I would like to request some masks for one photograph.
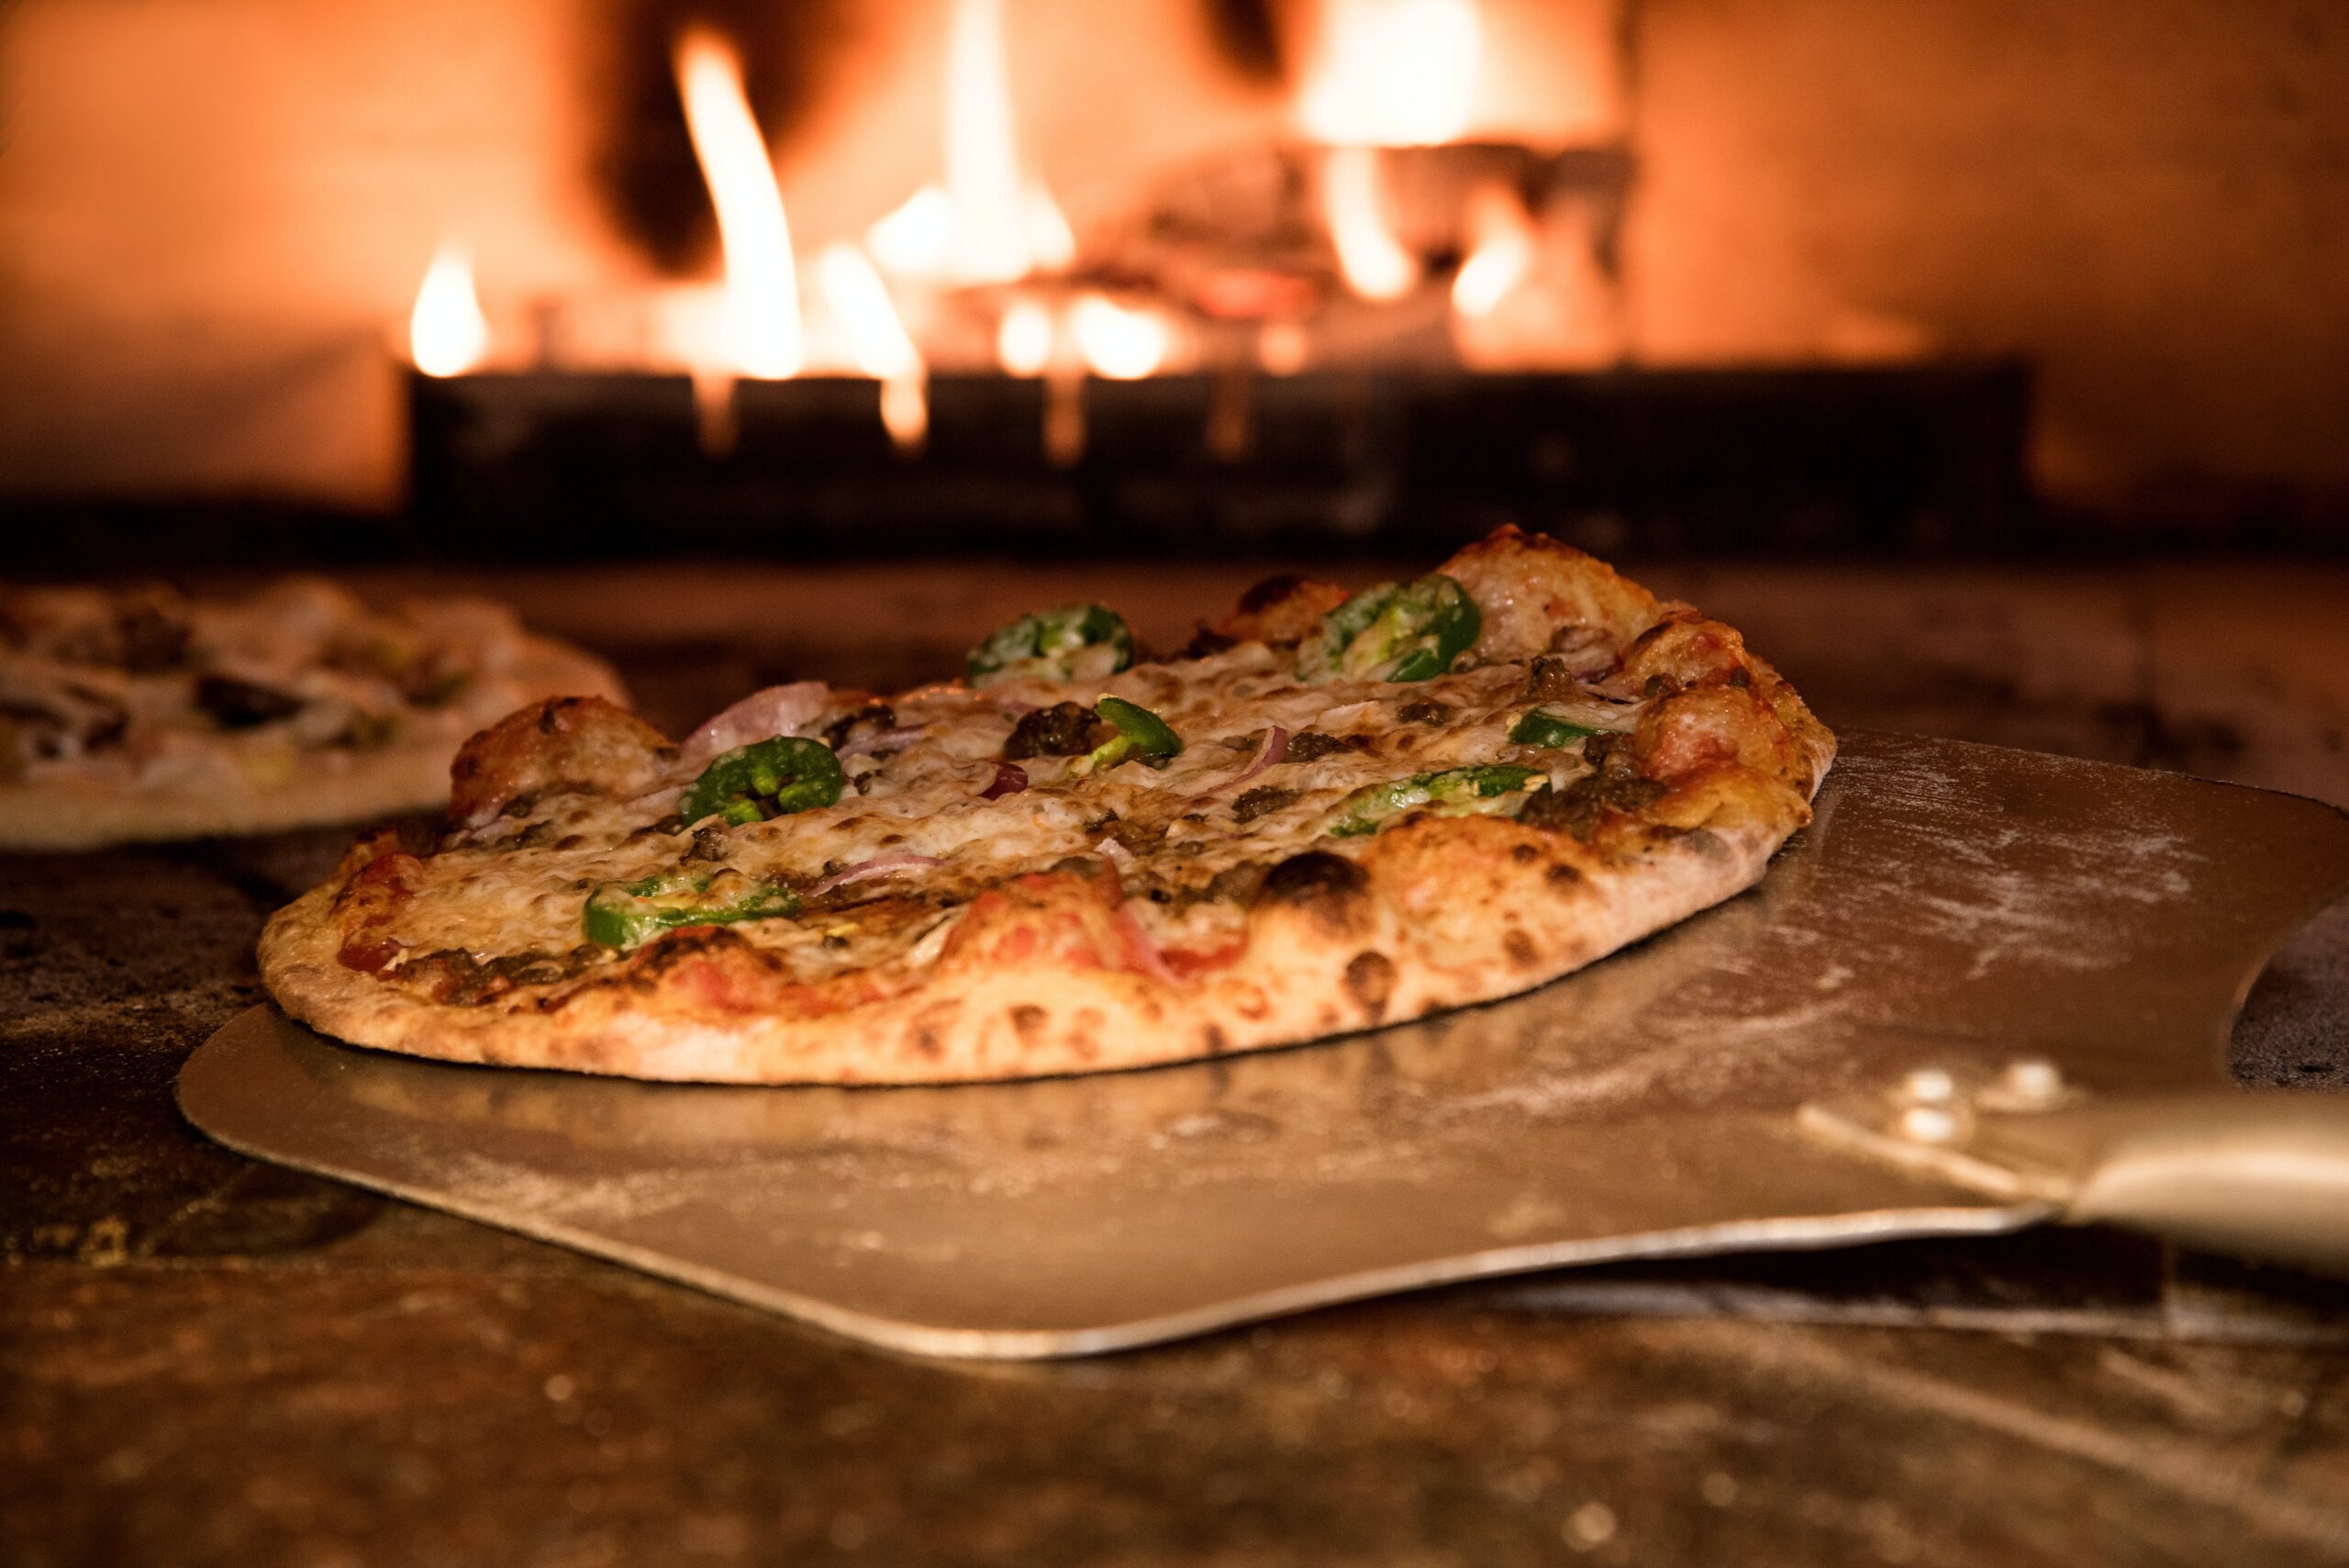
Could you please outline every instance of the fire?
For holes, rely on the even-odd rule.
[[[926,437],[928,423],[926,368],[920,353],[905,328],[884,281],[863,251],[852,245],[841,243],[828,247],[817,260],[817,283],[828,306],[847,330],[851,353],[859,368],[881,382],[882,420],[900,450],[917,449]]]
[[[1322,206],[1344,279],[1353,293],[1372,300],[1399,299],[1419,281],[1419,262],[1395,238],[1384,212],[1379,148],[1439,144],[1457,139],[1467,128],[1475,101],[1481,49],[1481,19],[1474,0],[1321,0],[1317,52],[1297,107],[1305,131],[1331,148],[1322,172]]]
[[[1087,294],[1078,300],[1070,314],[1070,326],[1079,352],[1088,369],[1105,378],[1118,380],[1141,379],[1154,373],[1165,358],[1170,346],[1170,332],[1163,318],[1152,311],[1130,309],[1099,294]]]
[[[1393,237],[1383,212],[1380,171],[1375,148],[1344,145],[1330,150],[1323,169],[1322,205],[1343,278],[1355,294],[1372,300],[1393,300],[1409,292],[1419,277],[1419,261]]]
[[[459,375],[479,364],[486,352],[488,328],[476,296],[471,261],[462,250],[453,244],[444,244],[432,259],[417,295],[410,319],[410,356],[418,370],[436,378]]]
[[[999,321],[996,340],[998,361],[1008,373],[1030,378],[1042,373],[1050,363],[1054,345],[1054,328],[1051,313],[1041,305],[1030,299],[1013,303]]]
[[[1475,0],[1321,0],[1318,55],[1298,106],[1306,131],[1326,143],[1358,146],[1434,145],[1457,139],[1467,127],[1476,96],[1481,48],[1481,20]]]
[[[1032,185],[1021,167],[1004,47],[1001,0],[955,0],[948,34],[944,165],[944,185],[949,212],[945,253],[947,272],[961,282],[1009,282],[1026,275],[1040,265],[1063,265],[1074,250],[1064,221],[1041,186]]]
[[[747,100],[739,56],[721,37],[696,27],[681,34],[673,58],[689,132],[716,208],[726,273],[727,323],[722,351],[732,372],[753,378],[778,379],[796,375],[803,362],[801,319],[790,235],[770,154]]]
[[[1470,228],[1476,244],[1455,275],[1452,297],[1454,308],[1465,316],[1483,317],[1491,314],[1525,276],[1534,260],[1535,234],[1520,203],[1506,192],[1487,192],[1471,207]]]
[[[944,184],[926,185],[869,228],[866,240],[874,256],[890,272],[908,276],[942,277],[963,284],[1002,283],[1066,267],[1075,257],[1074,235],[1048,190],[1027,172],[1020,156],[1004,48],[1002,0],[955,0],[948,28],[943,152]]]

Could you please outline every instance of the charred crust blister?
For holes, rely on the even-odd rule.
[[[1340,855],[1322,851],[1310,851],[1280,862],[1269,870],[1256,897],[1258,906],[1292,907],[1328,929],[1340,932],[1353,930],[1367,914],[1369,875],[1361,866]]]
[[[1375,1023],[1383,1018],[1397,978],[1396,965],[1386,954],[1374,950],[1367,950],[1354,955],[1343,971],[1343,983],[1348,992]]]
[[[1256,583],[1244,591],[1238,601],[1238,609],[1243,613],[1258,613],[1288,598],[1307,584],[1308,580],[1297,573],[1283,573],[1267,577]]]
[[[1255,902],[1269,873],[1269,868],[1260,862],[1247,861],[1218,872],[1208,882],[1204,893],[1209,899],[1246,906]]]
[[[1174,656],[1179,660],[1193,661],[1207,658],[1239,646],[1238,639],[1217,631],[1202,623],[1195,630],[1191,638]]]

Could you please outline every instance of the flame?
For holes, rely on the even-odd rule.
[[[945,190],[932,183],[920,188],[902,205],[870,226],[865,236],[866,249],[882,267],[893,272],[916,275],[932,275],[941,270],[953,220]]]
[[[860,369],[881,382],[881,412],[885,426],[900,450],[918,448],[926,438],[928,424],[926,365],[898,315],[885,282],[863,251],[852,245],[837,242],[819,254],[816,268],[817,283],[828,306],[848,331],[852,356]]]
[[[1409,292],[1419,279],[1419,261],[1400,245],[1388,228],[1382,208],[1380,170],[1375,148],[1345,146],[1330,149],[1323,172],[1323,206],[1342,276],[1353,292],[1371,300],[1393,300]]]
[[[1297,110],[1306,131],[1326,143],[1364,146],[1432,145],[1457,139],[1468,125],[1476,96],[1482,23],[1475,0],[1321,0],[1317,55]]]
[[[1026,171],[1020,158],[1004,50],[1002,0],[956,0],[950,17],[947,45],[942,185],[926,185],[867,230],[867,248],[885,269],[900,275],[945,278],[967,284],[1012,282],[1037,272],[1063,270],[1075,257],[1073,229],[1047,188]]]
[[[479,364],[486,351],[488,327],[477,299],[470,259],[460,246],[445,243],[434,256],[419,287],[410,317],[411,359],[420,372],[438,378],[459,375]]]
[[[1026,189],[1020,168],[1004,52],[1001,0],[956,0],[951,17],[947,46],[944,181],[950,213],[946,259],[952,275],[963,282],[1009,282],[1030,271],[1030,255],[1026,228]]]
[[[1087,294],[1078,300],[1070,314],[1070,325],[1079,353],[1089,370],[1108,379],[1137,380],[1152,374],[1165,359],[1171,341],[1166,321],[1153,311],[1129,309],[1100,294]]]
[[[778,380],[796,373],[804,361],[800,313],[789,231],[771,158],[745,95],[740,59],[725,39],[704,28],[691,28],[679,36],[674,61],[691,139],[715,204],[725,264],[728,316],[723,353],[737,374]]]
[[[1076,244],[1073,229],[1049,190],[1041,183],[1030,183],[1023,217],[1030,256],[1036,269],[1059,272],[1075,261]]]
[[[1275,320],[1264,323],[1257,335],[1256,347],[1258,362],[1266,373],[1276,376],[1298,375],[1306,367],[1310,356],[1310,343],[1307,333],[1300,324],[1293,321]]]
[[[1452,297],[1454,308],[1465,316],[1483,317],[1491,314],[1525,276],[1533,261],[1535,234],[1521,204],[1507,192],[1494,191],[1482,195],[1471,208],[1469,228],[1476,238],[1475,248],[1461,266],[1454,279]]]
[[[1051,361],[1054,341],[1054,328],[1051,312],[1033,300],[1019,300],[1011,305],[999,321],[996,346],[1000,365],[1008,374],[1030,378],[1042,373]]]

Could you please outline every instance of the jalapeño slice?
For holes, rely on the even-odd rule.
[[[1490,764],[1425,773],[1359,789],[1340,803],[1328,830],[1332,836],[1350,837],[1375,833],[1389,821],[1409,811],[1426,806],[1446,816],[1506,814],[1523,802],[1517,798],[1546,776],[1538,770],[1502,764]]]
[[[1409,584],[1383,584],[1364,591],[1323,617],[1319,633],[1300,646],[1297,666],[1298,678],[1309,681],[1341,678],[1416,682],[1443,674],[1475,643],[1481,629],[1481,616],[1474,600],[1455,579],[1437,573]]]
[[[1514,743],[1542,748],[1564,748],[1602,732],[1595,728],[1565,719],[1537,706],[1521,716],[1510,728],[1507,737]]]
[[[1117,614],[1097,604],[1070,604],[1025,616],[992,634],[966,655],[966,679],[974,687],[1020,675],[1053,680],[1103,680],[1133,663],[1133,642],[1126,624]]]
[[[596,888],[583,909],[582,929],[587,941],[606,947],[629,951],[662,931],[686,927],[729,923],[788,916],[796,912],[799,900],[790,888],[755,881],[729,870],[712,876],[670,872],[631,883],[607,882]]]
[[[1096,706],[1096,712],[1117,731],[1110,740],[1085,756],[1083,765],[1085,772],[1097,772],[1115,767],[1127,760],[1138,760],[1156,766],[1181,753],[1184,745],[1175,731],[1152,711],[1115,695],[1104,695]]]
[[[751,823],[831,805],[839,800],[846,780],[833,751],[818,740],[780,735],[727,751],[715,759],[685,793],[679,812],[686,825],[715,815],[730,823]]]

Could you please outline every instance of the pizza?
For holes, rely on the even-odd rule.
[[[424,600],[377,612],[322,578],[287,578],[239,601],[195,600],[166,587],[0,587],[0,849],[65,849],[364,820],[435,808],[445,796],[448,766],[464,738],[521,705],[553,695],[621,695],[616,676],[590,656],[524,632],[506,607],[471,599]]]
[[[435,1058],[662,1079],[747,1083],[940,1083],[1063,1074],[1208,1058],[1365,1029],[1536,987],[1750,886],[1808,816],[1834,743],[1788,684],[1727,625],[1653,596],[1591,556],[1507,528],[1418,578],[1359,591],[1294,577],[1262,584],[1177,654],[1146,658],[1108,607],[1071,604],[1026,616],[973,649],[962,677],[886,697],[806,681],[757,692],[675,742],[609,700],[570,696],[524,707],[467,740],[454,762],[446,823],[377,833],[356,845],[330,878],[271,920],[260,948],[263,980],[290,1014],[347,1041]]]

